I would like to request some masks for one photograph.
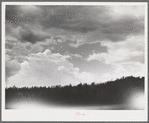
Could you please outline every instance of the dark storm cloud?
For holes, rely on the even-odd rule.
[[[24,15],[22,16],[17,6],[11,5],[7,5],[6,8],[6,23],[11,23],[15,25],[17,25],[21,22],[32,22],[32,18],[33,20],[32,16],[28,15]]]
[[[144,24],[140,22],[144,20],[145,19],[139,19],[131,15],[125,15],[122,17],[120,19],[118,14],[117,17],[114,12],[113,14],[109,8],[109,7],[100,6],[100,7],[95,6],[95,8],[90,6],[86,7],[72,6],[61,6],[63,7],[58,7],[51,9],[47,9],[47,14],[50,13],[47,17],[42,20],[41,20],[40,24],[46,28],[53,28],[53,27],[57,28],[61,28],[67,30],[84,33],[90,32],[94,32],[93,36],[98,39],[98,38],[102,40],[109,39],[107,40],[118,41],[125,40],[127,36],[132,35],[137,35],[143,33],[144,29]],[[119,18],[119,19],[115,19],[115,18]]]
[[[74,24],[74,27],[72,23],[72,25],[70,24],[66,24],[61,27],[61,28],[65,29],[79,32],[84,33],[85,33],[97,30],[98,28],[98,27],[97,23],[87,20],[83,20],[85,21],[79,21]]]
[[[34,23],[38,23],[44,27],[45,28],[60,28],[75,31],[81,32],[85,33],[89,31],[93,31],[97,29],[97,23],[92,20],[90,20],[88,13],[91,10],[88,10],[94,7],[90,7],[72,6],[41,6],[36,7],[42,9],[39,11],[43,11],[42,16],[40,12],[38,16],[36,12],[35,13],[31,12],[22,12],[26,10],[21,10],[22,6],[7,6],[6,9],[6,20],[7,22],[11,22],[14,24],[20,24],[20,22],[25,22],[25,20],[33,23],[34,20]],[[99,10],[100,14],[104,12],[102,9]],[[42,17],[42,18],[39,17],[43,16]],[[104,7],[100,7],[102,8]]]
[[[97,30],[98,28],[98,23],[89,17],[93,16],[94,14],[93,12],[91,16],[90,10],[91,11],[93,7],[81,6],[57,6],[53,8],[47,7],[45,12],[46,12],[48,16],[42,20],[41,20],[40,24],[44,26],[46,28],[53,28],[51,27],[61,28],[63,29],[75,31],[84,33]],[[99,11],[101,15],[102,14],[106,11],[101,10],[103,9],[103,7],[101,7],[102,9],[98,9],[98,13]]]
[[[20,40],[23,42],[29,42],[33,44],[39,41],[42,41],[47,38],[46,36],[39,34],[35,34],[33,31],[29,30],[25,29],[27,30],[23,30],[19,33],[20,37]]]
[[[94,38],[100,40],[109,40],[114,42],[119,41],[123,41],[128,38],[127,37],[127,36],[138,35],[143,34],[144,32],[144,26],[141,22],[140,24],[140,20],[132,19],[134,18],[128,19],[127,20],[125,16],[123,19],[122,17],[122,19],[118,21],[105,24],[103,23],[100,29],[93,33],[91,37],[92,38]]]
[[[19,23],[24,21],[20,19],[19,19],[18,23],[19,27],[20,25],[23,29],[25,24],[27,25],[27,24],[31,27],[36,25],[40,25],[42,28],[38,29],[47,32],[47,30],[51,33],[50,29],[51,30],[55,29],[57,30],[62,29],[64,30],[66,35],[73,36],[78,34],[84,36],[84,41],[87,42],[92,42],[96,40],[102,41],[103,40],[109,40],[114,42],[118,41],[122,41],[126,40],[128,36],[144,34],[144,30],[144,17],[141,18],[141,19],[132,14],[124,14],[123,16],[119,17],[121,15],[117,15],[110,6],[29,6],[31,7],[25,6],[27,7],[21,6],[7,6],[6,9],[6,19],[9,23],[9,21],[14,22],[16,18],[13,18],[13,17],[17,16],[17,18],[24,18],[29,17],[33,21],[28,21],[28,23],[21,23]],[[36,43],[36,42],[45,40],[47,38],[46,35],[35,34],[32,30],[32,28],[29,29],[25,28],[26,31],[20,32],[21,39],[23,42],[27,42]],[[76,39],[78,38],[76,35]],[[124,13],[126,13],[125,10]],[[61,32],[60,35],[62,34]]]
[[[6,21],[10,22],[14,22],[16,20],[14,19],[16,15],[17,17],[17,13],[16,6],[12,6],[8,5],[6,7],[6,14],[5,12],[6,16]]]

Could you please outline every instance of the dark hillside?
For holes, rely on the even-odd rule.
[[[14,100],[18,100],[18,101],[23,99],[27,100],[29,99],[34,100],[38,99],[43,100],[47,102],[52,102],[62,104],[72,105],[93,104],[93,105],[100,104],[100,105],[104,104],[121,104],[126,103],[126,102],[129,97],[134,92],[144,92],[144,77],[140,78],[141,77],[134,77],[131,76],[119,79],[118,79],[114,81],[109,81],[105,83],[99,84],[92,83],[91,85],[83,84],[78,84],[77,86],[73,86],[69,85],[63,87],[59,86],[51,87],[45,88],[47,87],[38,87],[26,88],[28,87],[20,88],[13,87],[11,88],[6,88],[6,106],[7,108],[7,103]]]

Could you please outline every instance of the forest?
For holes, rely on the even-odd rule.
[[[97,84],[94,82],[90,84],[89,85],[85,83],[83,84],[81,83],[75,86],[70,85],[64,86],[56,85],[58,86],[46,87],[29,87],[31,88],[26,87],[18,88],[14,86],[5,89],[5,96],[6,104],[11,101],[14,100],[19,100],[26,99],[34,100],[38,99],[55,103],[65,104],[70,105],[79,105],[90,104],[94,105],[98,104],[102,105],[103,104],[120,104],[125,103],[125,102],[129,97],[132,93],[134,91],[140,92],[144,92],[144,77],[137,77],[129,76],[127,77],[123,77],[119,79],[117,79],[113,81],[108,81],[104,83]]]

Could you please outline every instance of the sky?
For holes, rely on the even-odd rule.
[[[90,84],[93,82],[100,83],[119,78],[123,76],[145,76],[145,63],[144,59],[145,51],[145,31],[144,33],[145,25],[145,7],[142,5],[133,5],[129,6],[123,5],[116,5],[112,6],[108,5],[85,6],[73,5],[7,5],[5,11],[5,66],[6,76],[5,83],[8,87],[14,85],[18,87],[44,86],[67,85],[76,85],[80,83],[85,83]]]

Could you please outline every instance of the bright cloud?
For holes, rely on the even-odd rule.
[[[139,62],[143,62],[144,60],[144,40],[143,36],[138,36],[136,37],[131,37],[126,40],[127,41],[122,42],[118,42],[114,43],[109,41],[105,41],[101,42],[102,47],[103,46],[106,46],[108,50],[108,52],[106,53],[94,53],[87,58],[87,61],[97,60],[102,61],[107,64],[120,64],[130,61],[135,61],[137,60]]]
[[[113,68],[114,70],[104,74],[102,77],[104,81],[106,81],[110,79],[114,79],[119,78],[123,76],[131,76],[129,75],[138,76],[143,76],[145,75],[145,71],[144,66],[145,68],[144,59],[144,40],[143,36],[139,36],[135,37],[131,37],[126,40],[127,41],[114,43],[113,42],[105,41],[101,42],[101,45],[107,47],[108,51],[107,53],[94,53],[87,58],[87,60],[88,62],[96,60],[100,61],[106,64],[110,64]]]
[[[130,6],[114,6],[113,8],[112,6],[113,12],[117,15],[119,15],[116,17],[128,16],[135,17],[133,16],[138,17],[142,17],[140,16],[144,17],[145,15],[144,16],[145,8],[142,6],[132,6],[134,7]]]
[[[20,87],[23,86],[42,86],[61,85],[66,85],[70,84],[75,85],[81,82],[84,83],[88,82],[90,83],[94,81],[97,79],[97,75],[87,72],[80,72],[79,68],[75,68],[72,63],[71,63],[67,60],[70,56],[67,55],[65,56],[58,53],[52,54],[50,50],[45,50],[43,53],[41,52],[33,54],[32,54],[28,57],[28,61],[25,61],[21,63],[21,70],[16,74],[8,79],[7,86],[11,86],[15,85]]]
[[[145,65],[141,63],[137,62],[130,62],[122,65],[112,66],[116,69],[113,71],[111,71],[103,75],[102,78],[103,81],[107,81],[112,79],[114,80],[118,78],[121,78],[123,76],[137,76],[135,77],[140,76],[145,76]]]

